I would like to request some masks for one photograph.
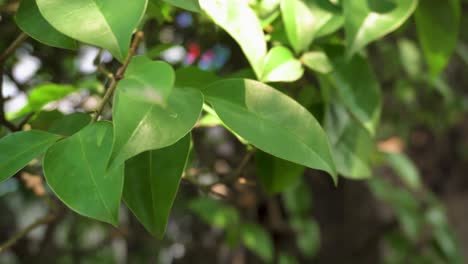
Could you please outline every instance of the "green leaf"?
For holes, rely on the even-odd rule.
[[[16,116],[20,116],[32,112],[37,112],[41,110],[44,106],[51,102],[53,102],[61,99],[73,92],[77,90],[74,86],[57,84],[49,83],[51,84],[46,84],[33,88],[31,93],[28,96],[28,101],[27,105],[13,115]]]
[[[167,100],[173,88],[175,80],[175,73],[171,66],[167,63],[162,61],[153,61],[144,56],[137,56],[133,58],[126,71],[124,79],[121,80],[118,85],[118,90],[127,97],[135,99],[135,100],[150,103],[163,105]]]
[[[238,213],[236,209],[217,200],[207,197],[200,197],[190,202],[189,207],[195,214],[208,224],[218,228],[223,229],[227,228],[231,226],[239,224],[240,218]]]
[[[45,132],[34,130],[24,131],[11,134],[0,139],[0,182],[5,180],[12,176],[28,164],[33,159],[45,151],[58,140],[60,139],[60,136],[55,135]]]
[[[111,54],[122,62],[127,55],[129,48],[132,34],[142,18],[145,12],[147,0],[76,0],[72,1],[54,0],[36,0],[38,6],[40,11],[46,20],[55,28],[62,33],[74,39],[109,50]]]
[[[371,42],[376,40],[386,35],[400,27],[410,16],[416,8],[418,1],[416,0],[365,0],[361,1],[351,0],[342,0],[345,22],[344,26],[346,35],[347,51],[348,57],[350,57]]]
[[[440,1],[436,0],[421,0],[415,13],[415,18],[419,40],[421,44],[423,52],[432,76],[437,76],[447,65],[451,56],[455,50],[458,39],[460,24],[460,7],[461,5],[459,0]]]
[[[73,113],[69,115],[64,116],[54,121],[50,126],[48,131],[55,134],[59,134],[65,136],[70,136],[74,134],[83,128],[91,122],[91,116],[87,114],[76,112],[78,113]]]
[[[40,12],[36,3],[36,0],[21,0],[20,5],[16,14],[16,23],[21,29],[23,31],[33,38],[42,43],[50,46],[67,49],[76,49],[77,45],[76,41],[64,35],[51,26],[44,18]]]
[[[280,46],[276,46],[270,50],[265,58],[263,73],[261,80],[264,82],[292,82],[297,80],[302,77],[304,71],[300,62],[300,61],[295,58],[293,53],[288,49],[284,47]]]
[[[100,122],[89,125],[76,134],[57,143],[46,152],[43,163],[44,175],[49,185],[56,195],[69,207],[73,210],[82,215],[106,222],[116,226],[118,222],[118,214],[123,187],[124,175],[124,168],[123,164],[117,168],[111,171],[107,171],[107,165],[111,154],[113,133],[112,124],[108,122]]]
[[[176,77],[175,86],[181,88],[187,87],[191,88],[202,89],[207,85],[220,79],[220,78],[210,71],[206,71],[194,66],[180,68],[176,70]]]
[[[297,264],[299,263],[297,259],[293,256],[285,253],[280,253],[278,264]]]
[[[332,64],[329,59],[327,55],[322,51],[312,51],[306,53],[302,55],[301,60],[307,68],[311,69],[310,70],[318,72],[322,74],[327,74],[331,72],[332,72],[333,68]]]
[[[372,169],[370,164],[372,155],[375,149],[373,141],[368,132],[353,119],[342,105],[334,103],[331,103],[327,108],[325,116],[324,126],[330,139],[332,146],[332,151],[337,170],[339,174],[347,178],[354,179],[364,179],[372,176]]]
[[[114,99],[113,115],[115,134],[113,153],[111,161],[114,166],[120,165],[126,160],[145,151],[163,148],[172,145],[184,136],[192,129],[200,115],[203,104],[203,96],[200,91],[190,88],[174,88],[165,105],[164,106],[136,100],[130,97],[118,90]]]
[[[268,193],[273,194],[281,192],[289,188],[293,185],[298,182],[298,181],[305,171],[305,167],[282,159],[280,159],[260,151],[255,154],[255,159],[257,166],[257,173],[259,177],[261,183]]]
[[[384,153],[384,157],[389,164],[393,169],[400,177],[407,186],[415,190],[419,190],[422,186],[420,177],[419,172],[417,168],[409,158],[408,156],[403,153]]]
[[[190,148],[191,138],[189,134],[173,145],[159,150],[144,152],[125,162],[125,179],[123,196],[126,204],[150,233],[160,238],[164,235],[169,214],[178,189],[182,174],[185,168]]]
[[[267,53],[267,49],[264,35],[261,24],[253,10],[249,7],[247,1],[229,0],[198,0],[203,11],[207,13],[214,21],[218,25],[224,29],[240,46],[255,72],[258,78],[262,77],[264,59]]]
[[[375,134],[379,122],[382,104],[382,98],[380,86],[367,60],[360,56],[355,56],[349,61],[340,56],[331,58],[333,65],[334,71],[327,76],[328,79],[336,90],[337,96],[346,107],[351,114],[356,118],[371,135]]]
[[[198,0],[163,0],[166,2],[177,7],[188,10],[194,12],[200,12],[201,10]]]
[[[40,130],[47,131],[50,127],[56,120],[60,119],[65,116],[64,115],[63,113],[55,109],[56,110],[48,111],[39,111],[36,115],[32,116],[28,123],[31,127],[32,130]]]
[[[302,254],[307,257],[310,258],[314,257],[317,253],[320,247],[320,228],[317,222],[313,219],[293,218],[291,221],[291,225],[295,232],[297,237],[296,238],[297,244]]]
[[[414,80],[417,80],[424,76],[423,73],[422,61],[420,51],[415,43],[407,39],[402,38],[398,40],[398,45],[401,64],[403,68],[410,78]]]
[[[281,8],[283,21],[289,41],[296,53],[298,53],[307,50],[319,31],[337,14],[339,14],[339,10],[326,0],[281,0]]]
[[[274,254],[274,248],[272,240],[268,232],[261,226],[257,224],[250,223],[246,223],[241,226],[241,237],[242,241],[246,248],[250,250],[264,261],[270,264],[273,260]]]
[[[307,110],[294,100],[271,87],[262,83],[251,80],[237,79],[230,79],[213,83],[203,90],[206,96],[207,101],[211,104],[222,121],[233,131],[261,150],[280,158],[312,168],[322,170],[330,173],[336,183],[336,172],[327,137],[317,121]]]
[[[300,181],[295,185],[285,191],[282,196],[284,205],[286,210],[288,214],[291,218],[298,217],[308,216],[312,207],[312,198],[310,189],[304,181]]]

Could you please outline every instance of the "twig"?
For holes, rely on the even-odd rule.
[[[0,124],[4,125],[6,127],[13,132],[21,130],[22,126],[20,127],[15,126],[15,125],[6,119],[4,107],[5,99],[3,96],[3,68],[5,62],[14,52],[28,37],[25,33],[21,33],[13,42],[0,56]]]
[[[46,224],[52,221],[57,217],[54,213],[50,213],[45,216],[44,217],[37,220],[36,221],[19,232],[10,239],[1,245],[0,246],[0,253],[2,253],[8,249],[34,229],[44,224]]]
[[[23,31],[13,42],[0,56],[0,65],[3,65],[4,63],[14,52],[28,37]]]
[[[238,166],[233,172],[232,174],[228,176],[227,180],[228,182],[232,182],[236,180],[242,173],[245,168],[255,153],[255,149],[250,149],[245,155]]]
[[[144,33],[142,31],[138,31],[135,35],[131,47],[125,60],[123,64],[117,71],[114,77],[112,78],[108,88],[100,104],[97,109],[92,121],[93,123],[97,121],[102,113],[104,108],[107,103],[111,98],[117,86],[119,81],[123,78],[126,70],[140,43],[144,37]]]

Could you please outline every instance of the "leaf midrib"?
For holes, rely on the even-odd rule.
[[[209,98],[213,98],[223,102],[224,103],[228,104],[236,108],[240,108],[256,117],[279,130],[284,130],[293,135],[295,139],[295,141],[304,146],[313,154],[332,172],[336,172],[336,170],[333,170],[324,159],[320,157],[316,151],[312,149],[306,144],[300,140],[296,138],[300,138],[296,133],[282,127],[278,125],[272,121],[263,117],[252,111],[246,108],[239,107],[239,105],[226,100],[218,97],[215,97],[207,96],[209,101]],[[214,108],[216,108],[215,105]]]
[[[92,169],[91,168],[89,160],[87,158],[86,154],[84,150],[84,145],[80,134],[78,132],[77,136],[79,140],[80,149],[81,151],[82,157],[86,164],[86,166],[85,166],[88,170],[90,177],[94,186],[103,205],[110,217],[110,219],[113,219],[113,216],[104,198],[103,197],[101,192],[99,188],[95,179],[94,173]]]

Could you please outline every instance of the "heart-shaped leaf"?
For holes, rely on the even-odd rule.
[[[460,1],[458,0],[441,1],[435,0],[422,0],[419,4],[415,13],[415,17],[418,34],[422,49],[432,75],[437,76],[447,65],[451,56],[455,49],[457,43],[460,25]]]
[[[12,176],[29,163],[33,159],[45,151],[58,140],[60,139],[60,136],[41,131],[31,130],[11,134],[0,139],[0,182],[7,179]]]
[[[75,0],[71,1],[55,0],[36,0],[38,6],[40,11],[46,20],[55,28],[62,33],[74,39],[109,50],[111,54],[122,62],[127,55],[130,44],[132,34],[142,18],[145,12],[147,0]]]
[[[364,0],[360,1],[352,0],[343,0],[342,2],[345,19],[345,28],[347,48],[347,53],[349,57],[351,56],[371,42],[378,39],[395,30],[405,22],[415,10],[418,3],[418,0]]]
[[[262,75],[262,70],[264,58],[266,56],[267,50],[264,33],[260,22],[253,10],[248,5],[247,1],[229,0],[198,0],[203,11],[207,13],[214,21],[218,25],[224,29],[239,44],[259,79]]]
[[[69,49],[74,49],[77,47],[77,43],[72,39],[59,32],[46,21],[40,12],[36,3],[36,0],[22,0],[16,14],[16,23],[21,29],[23,31],[33,38],[47,45],[60,48]]]
[[[270,154],[308,167],[325,171],[331,174],[336,183],[336,173],[327,136],[316,119],[304,108],[294,100],[271,87],[262,83],[251,80],[241,79],[229,79],[213,83],[203,90],[207,100],[213,107],[217,114],[227,127],[258,148]]]
[[[283,20],[288,38],[295,52],[299,53],[307,49],[314,39],[317,33],[335,16],[339,16],[339,10],[327,0],[281,0],[281,11]]]
[[[125,78],[119,82],[118,89],[126,96],[134,99],[140,101],[157,104],[164,104],[173,88],[175,79],[175,73],[171,66],[165,62],[161,61],[153,61],[144,56],[137,56],[132,59],[125,74]]]
[[[293,53],[288,49],[284,47],[280,46],[276,46],[270,50],[265,59],[263,70],[263,75],[261,79],[264,82],[292,82],[297,80],[303,75],[304,71],[300,61],[295,58]]]
[[[111,166],[116,166],[123,163],[124,161],[145,151],[159,149],[173,144],[183,137],[192,129],[199,117],[203,106],[203,97],[200,91],[189,88],[174,88],[165,105],[155,104],[137,100],[130,97],[118,90],[114,100],[113,115],[115,134],[112,161]]]
[[[124,200],[127,205],[149,232],[155,236],[162,238],[164,234],[170,211],[177,192],[182,174],[186,164],[190,148],[191,138],[189,134],[173,145],[162,149],[144,152],[126,161],[125,166]]]
[[[118,212],[122,193],[124,177],[124,168],[123,164],[111,171],[107,171],[107,165],[111,154],[112,148],[113,129],[111,123],[107,122],[99,122],[87,126],[79,132],[72,136],[57,143],[48,150],[44,158],[44,174],[48,184],[54,192],[66,205],[79,214],[109,223],[115,226],[118,222]]]

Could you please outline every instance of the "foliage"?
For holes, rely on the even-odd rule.
[[[355,180],[369,179],[370,191],[393,208],[404,232],[387,234],[386,244],[393,252],[388,261],[405,261],[397,247],[404,241],[413,247],[426,224],[434,228],[429,239],[440,250],[430,252],[447,263],[461,263],[457,247],[440,204],[427,189],[423,200],[429,200],[430,209],[423,210],[413,192],[424,190],[419,173],[405,153],[378,150],[377,141],[387,135],[380,128],[384,99],[383,78],[371,56],[385,43],[384,36],[397,41],[406,77],[396,74],[387,78],[398,81],[396,97],[412,108],[415,97],[411,84],[427,84],[443,96],[448,105],[456,99],[444,81],[443,72],[457,47],[462,4],[458,1],[416,0],[329,1],[325,0],[201,0],[197,1],[159,0],[78,0],[70,1],[48,0],[21,0],[15,19],[17,26],[43,48],[50,46],[76,56],[76,50],[86,44],[100,48],[94,62],[97,72],[84,77],[70,74],[68,85],[38,78],[30,88],[26,105],[18,111],[7,113],[2,109],[0,120],[10,131],[4,131],[0,140],[0,180],[7,184],[7,179],[28,170],[34,159],[44,157],[40,162],[48,187],[67,207],[81,215],[118,226],[122,200],[150,234],[162,239],[181,180],[193,183],[204,192],[211,192],[211,186],[200,186],[190,171],[196,157],[190,157],[193,131],[221,125],[233,134],[256,160],[258,181],[271,200],[277,193],[282,199],[288,225],[296,237],[296,244],[303,259],[315,258],[320,246],[320,227],[311,214],[310,194],[302,178],[306,168],[327,173],[336,187],[340,185],[340,177]],[[227,33],[236,43],[233,48],[243,55],[241,67],[230,66],[226,61],[204,63],[201,56],[198,67],[188,67],[192,55],[198,58],[197,52],[187,54],[184,64],[153,59],[172,46],[154,41],[150,25],[175,24],[174,18],[183,14],[197,19],[195,31],[201,35],[205,29],[219,27],[218,34]],[[189,207],[205,222],[226,232],[226,243],[234,249],[242,245],[265,262],[296,263],[295,257],[286,252],[279,252],[267,228],[242,216],[239,209],[206,196],[191,202]],[[52,116],[46,106],[82,90],[99,102],[95,111],[75,111],[68,115]],[[407,187],[396,187],[382,179],[375,168],[390,165]],[[415,28],[421,48],[401,34]],[[241,168],[221,184],[233,184],[242,172]],[[0,58],[0,66],[10,67],[12,59]],[[100,82],[106,83],[106,90],[89,88]],[[116,60],[102,62],[106,51]],[[121,65],[114,74],[109,69]],[[147,37],[141,44],[143,32]]]

